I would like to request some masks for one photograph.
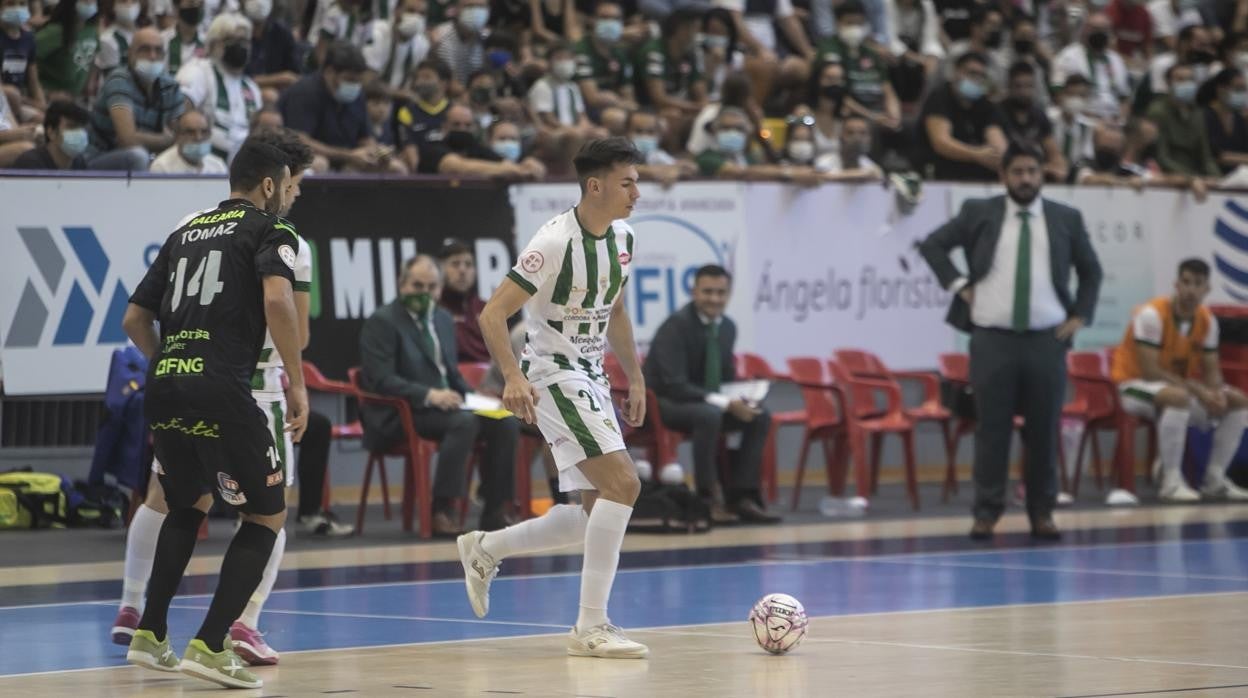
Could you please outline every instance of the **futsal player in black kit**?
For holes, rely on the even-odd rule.
[[[231,199],[193,219],[170,235],[130,300],[123,323],[129,338],[150,358],[145,404],[169,511],[159,535],[145,609],[127,653],[128,662],[160,671],[181,672],[233,688],[258,688],[262,683],[232,650],[227,632],[257,587],[286,514],[284,477],[264,416],[251,395],[250,383],[268,327],[289,375],[287,428],[298,442],[306,425],[308,405],[302,374],[292,279],[299,242],[290,225],[277,217],[290,174],[285,154],[271,145],[249,140],[240,148],[230,167]],[[242,512],[242,522],[225,555],[216,591],[203,624],[179,661],[168,644],[167,611],[195,546],[197,532],[211,505],[213,489]]]

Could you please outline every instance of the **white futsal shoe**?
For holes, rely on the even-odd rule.
[[[1200,494],[1190,487],[1179,473],[1173,476],[1162,475],[1159,497],[1162,501],[1180,503],[1199,502]]]
[[[1201,493],[1206,499],[1235,501],[1248,501],[1248,490],[1240,487],[1226,477],[1219,477],[1207,478],[1201,489]]]
[[[492,581],[498,573],[500,564],[482,548],[481,542],[485,533],[480,531],[472,531],[457,537],[457,545],[460,559],[464,569],[467,595],[475,615],[479,618],[485,617],[489,610],[489,589]]]
[[[608,622],[582,630],[574,627],[569,634],[567,642],[567,651],[570,656],[628,659],[639,659],[648,657],[648,648],[644,645],[627,638],[619,627]]]

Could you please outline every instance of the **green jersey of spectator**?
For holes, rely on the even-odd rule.
[[[608,48],[608,55],[603,55],[596,47],[591,37],[587,36],[576,43],[574,47],[577,67],[575,75],[576,80],[593,80],[598,89],[613,92],[618,92],[631,83],[634,71],[622,46],[618,45]]]
[[[710,148],[696,155],[694,161],[698,168],[698,175],[704,177],[719,177],[720,170],[727,164],[735,164],[745,166],[758,164],[758,160],[747,150],[743,155],[730,155],[714,148]]]
[[[36,33],[36,57],[40,80],[46,92],[65,92],[78,98],[83,95],[90,70],[99,45],[97,27],[94,23],[80,26],[71,44],[63,46],[63,29],[60,23],[50,23]]]
[[[693,47],[683,56],[675,57],[669,56],[667,47],[661,38],[654,38],[641,45],[635,54],[634,69],[636,96],[639,105],[653,105],[645,81],[655,78],[663,80],[665,94],[678,99],[691,99],[691,86],[704,80],[704,70],[699,53]]]
[[[823,40],[818,44],[816,52],[820,63],[836,63],[841,65],[845,72],[848,94],[866,109],[876,112],[883,112],[885,104],[884,93],[889,80],[887,64],[877,53],[865,44],[859,47],[855,53],[839,38],[834,36]]]

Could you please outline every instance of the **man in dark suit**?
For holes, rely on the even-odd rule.
[[[667,428],[691,434],[693,443],[695,482],[698,494],[708,501],[714,501],[720,435],[726,431],[741,431],[741,446],[734,452],[725,494],[727,510],[713,503],[713,517],[721,523],[739,519],[751,522],[774,523],[781,519],[764,511],[759,493],[762,453],[770,427],[770,414],[759,406],[739,399],[731,400],[718,392],[722,384],[736,380],[733,352],[736,336],[736,325],[723,314],[730,295],[731,275],[722,266],[708,265],[696,271],[692,302],[665,320],[654,336],[644,367],[646,382],[658,396],[662,421]]]
[[[464,468],[478,439],[485,449],[479,463],[484,507],[480,524],[481,530],[496,530],[510,524],[503,507],[513,491],[513,461],[519,433],[519,422],[513,418],[498,420],[482,417],[461,409],[463,397],[470,389],[458,370],[454,323],[450,314],[436,305],[441,283],[439,267],[431,257],[420,255],[406,263],[399,281],[399,298],[380,308],[364,324],[360,338],[362,385],[368,391],[405,398],[411,402],[416,430],[422,437],[440,441],[433,490],[433,525],[435,536],[455,536],[461,532],[451,515],[454,499],[466,496],[467,484]],[[366,405],[361,411],[365,447],[378,451],[394,446],[404,436],[396,410]]]
[[[1004,509],[1014,414],[1022,414],[1027,506],[1033,538],[1056,540],[1061,536],[1051,517],[1057,495],[1055,457],[1066,380],[1065,355],[1075,333],[1091,322],[1103,273],[1078,210],[1039,197],[1043,177],[1042,155],[1029,146],[1012,144],[1003,158],[1002,175],[1009,196],[967,200],[956,217],[932,233],[919,247],[941,284],[955,295],[946,321],[970,335],[971,381],[977,412],[973,477],[976,485],[972,539],[989,540]],[[970,265],[965,273],[954,267],[949,252],[961,247]],[[1079,285],[1073,297],[1069,289],[1072,267]]]

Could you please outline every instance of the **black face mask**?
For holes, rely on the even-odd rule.
[[[477,87],[470,90],[470,101],[479,105],[486,105],[491,102],[493,95],[493,91],[491,88],[481,87]]]
[[[1100,52],[1106,50],[1109,44],[1109,33],[1102,31],[1092,32],[1088,37],[1088,45],[1092,50]]]
[[[843,98],[845,94],[845,86],[841,84],[834,85],[828,85],[821,88],[824,97],[835,102],[840,102]]]
[[[242,70],[248,64],[250,56],[250,44],[247,42],[230,42],[224,48],[222,59],[222,63],[228,68],[235,71]]]
[[[985,39],[985,45],[991,49],[997,49],[1001,47],[1003,40],[1003,32],[1000,30],[994,30],[993,32],[989,33]]]
[[[475,137],[471,132],[465,131],[452,131],[447,134],[445,141],[450,149],[454,151],[464,151],[471,147],[476,141]]]
[[[1035,49],[1035,44],[1034,40],[1028,39],[1019,39],[1014,41],[1013,47],[1016,54],[1024,55],[1033,53]]]
[[[1096,169],[1102,172],[1117,171],[1121,158],[1120,154],[1111,150],[1097,148],[1094,152],[1094,158]]]
[[[1191,61],[1200,64],[1208,64],[1214,62],[1216,59],[1216,55],[1208,50],[1199,49],[1190,52]]]
[[[1034,100],[1032,98],[1026,97],[1009,96],[1004,100],[1007,106],[1013,109],[1021,110],[1029,108],[1033,104]]]
[[[179,20],[188,25],[198,25],[202,22],[204,15],[204,8],[201,6],[180,8],[179,13]]]

